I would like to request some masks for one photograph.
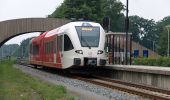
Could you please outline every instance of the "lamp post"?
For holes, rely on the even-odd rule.
[[[168,33],[168,46],[167,55],[169,58],[169,31],[170,25],[168,25],[166,26]]]
[[[155,41],[151,41],[153,42],[153,50],[155,53]]]
[[[152,51],[155,51],[155,41],[154,40],[146,39],[152,43]]]
[[[126,19],[125,20],[126,24],[125,22],[126,27],[125,25],[126,35],[126,48],[125,57],[126,61],[125,59],[126,63],[127,66],[128,62],[128,58],[127,56],[128,48],[128,34],[129,24],[128,11],[128,0],[127,0],[126,5]]]

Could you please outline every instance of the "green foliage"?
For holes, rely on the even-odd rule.
[[[105,16],[106,16],[110,17],[111,21],[110,24],[111,22],[110,28],[111,26],[111,31],[118,32],[124,32],[125,30],[125,17],[123,13],[120,13],[125,10],[124,7],[124,6],[120,1],[116,0],[103,0],[103,4],[102,6],[103,10],[103,14],[104,16],[102,18]]]
[[[28,57],[29,53],[29,46],[30,40],[33,38],[28,38],[24,40],[23,40],[20,45],[16,44],[12,44],[4,45],[0,48],[0,58],[4,58],[2,59],[7,58],[12,56],[15,57]]]
[[[101,5],[101,0],[73,0],[75,1],[71,0],[64,0],[64,1],[61,6],[56,9],[50,16],[49,14],[49,17],[58,18],[65,18],[69,19],[74,18],[79,19],[84,18],[86,20],[90,20],[99,21],[99,15],[100,17],[102,13],[99,11],[102,11],[101,7],[100,3]]]
[[[50,15],[47,17],[57,18],[61,18],[72,19],[70,18],[82,19],[94,21],[100,23],[102,23],[103,18],[106,16],[110,17],[111,21],[111,30],[114,31],[123,31],[124,29],[124,17],[123,13],[121,13],[124,9],[124,7],[122,3],[120,1],[116,0],[73,0],[64,0],[64,2]]]
[[[47,17],[58,18],[64,18],[69,19],[74,18],[79,19],[84,18],[85,20],[89,20],[97,22],[102,24],[102,21],[105,16],[110,17],[111,20],[110,25],[110,30],[114,32],[125,32],[125,17],[123,13],[121,12],[125,10],[124,5],[118,0],[64,0],[64,2],[50,15]],[[166,43],[167,37],[166,33],[167,33],[164,28],[166,25],[170,25],[170,16],[166,17],[162,20],[158,22],[155,22],[152,18],[151,20],[145,19],[141,17],[137,16],[130,16],[129,19],[130,24],[129,27],[129,32],[132,32],[132,37],[133,41],[137,42],[146,47],[152,50],[154,47],[155,49],[154,51],[158,52],[161,55],[166,55],[166,50],[167,50],[165,45],[167,42]],[[144,33],[144,37],[143,38],[139,38],[140,33]]]
[[[159,34],[160,32],[158,47],[157,46],[158,52],[159,54],[163,56],[166,56],[167,55],[168,43],[168,32],[166,26],[169,25],[170,25],[170,16],[166,17],[164,19],[157,23],[157,27]]]
[[[24,40],[23,40],[20,45],[17,49],[14,54],[16,57],[28,57],[29,55],[29,46],[30,40],[33,38],[28,38]]]
[[[10,56],[14,55],[15,52],[19,46],[18,44],[8,44],[6,45],[7,44],[3,45],[0,49],[0,58],[6,58]]]
[[[62,86],[55,86],[51,84],[48,84],[46,83],[31,77],[23,73],[17,69],[12,68],[13,62],[9,61],[3,61],[1,62],[0,63],[0,99],[3,100],[57,100],[71,100],[74,98],[69,96],[68,96],[64,87]]]
[[[168,44],[167,46],[168,42],[168,35],[167,37],[168,33],[167,35],[167,30],[164,30],[160,35],[160,37],[158,46],[157,50],[158,48],[158,53],[163,56],[166,56],[167,54]]]
[[[156,22],[153,20],[144,19],[144,18],[137,16],[131,16],[129,17],[130,21],[130,27],[129,31],[133,33],[132,34],[133,41],[137,42],[146,47],[152,50],[153,50],[153,46],[154,46],[156,53],[157,51],[159,55],[166,56],[167,54],[167,46],[168,42],[167,44],[168,38],[167,29],[165,27],[166,25],[170,25],[170,16],[166,17],[162,20],[158,22]],[[139,36],[141,32],[145,34],[143,38],[139,38]],[[143,29],[143,30],[142,32],[141,30],[142,27]]]
[[[131,29],[129,29],[132,34],[133,41],[137,42],[146,47],[152,50],[153,48],[153,42],[156,42],[157,44],[158,37],[158,33],[156,28],[156,24],[154,20],[150,20],[142,18],[143,17],[135,16],[131,16],[129,17],[130,21],[130,26],[129,28]],[[144,37],[140,38],[140,34],[143,33],[144,35]]]
[[[134,65],[141,65],[154,66],[159,66],[170,67],[170,58],[166,57],[161,57],[159,58],[138,58],[134,59],[133,64]]]

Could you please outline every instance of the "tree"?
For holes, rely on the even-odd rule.
[[[165,28],[164,30],[161,34],[159,41],[158,47],[157,50],[158,48],[158,53],[163,56],[166,56],[167,55],[167,51],[168,47],[167,46],[168,42],[167,35],[167,31]]]
[[[108,16],[111,20],[110,19],[111,26],[110,24],[111,30],[111,31],[118,32],[123,32],[125,29],[125,18],[123,13],[121,12],[124,11],[124,6],[120,1],[114,0],[103,0],[103,6],[102,4],[103,12],[104,16]]]
[[[102,22],[103,18],[107,16],[108,17],[111,19],[110,22],[110,27],[111,31],[116,32],[124,32],[125,30],[125,17],[122,11],[124,11],[124,5],[118,0],[64,0],[64,2],[50,15],[47,17],[58,18],[64,18],[69,19],[74,18],[79,19],[84,18],[85,20],[89,20],[97,22],[102,24]],[[166,31],[164,28],[165,26],[170,24],[170,16],[166,17],[162,20],[156,23],[154,20],[150,20],[137,16],[131,16],[129,17],[130,23],[129,28],[129,32],[132,32],[132,35],[133,41],[137,42],[146,47],[151,49],[156,48],[155,50],[157,50],[159,54],[165,55],[166,54],[165,50],[168,50],[162,45],[165,45],[165,40],[167,40]]]
[[[71,0],[64,0],[64,1],[61,6],[56,9],[50,16],[49,14],[49,17],[58,18],[65,18],[69,19],[74,18],[79,19],[84,18],[82,19],[88,20],[99,21],[102,13],[99,11],[102,11],[101,6],[101,0],[73,0],[75,1]]]
[[[167,47],[168,43],[168,33],[166,27],[168,25],[170,25],[170,16],[165,17],[163,20],[162,20],[157,23],[157,29],[159,30],[156,30],[160,33],[159,36],[159,42],[158,47],[157,50],[158,48],[158,53],[163,56],[166,56],[167,54],[168,45]]]
[[[24,40],[23,40],[18,48],[15,52],[15,56],[20,57],[26,57],[26,59],[29,55],[29,46],[30,40],[33,38],[28,38]]]
[[[105,16],[110,17],[111,21],[111,30],[114,31],[123,31],[124,29],[124,17],[123,13],[121,13],[124,9],[124,8],[123,4],[119,1],[115,0],[73,0],[64,0],[64,2],[50,15],[47,17],[57,18],[61,18],[72,19],[70,18],[82,19],[94,21],[100,23],[102,23],[102,21]]]
[[[158,34],[156,26],[156,22],[153,20],[144,19],[144,18],[137,16],[131,16],[129,17],[130,21],[130,28],[129,26],[130,30],[128,31],[132,32],[132,35],[133,41],[137,42],[144,46],[148,48],[153,49],[153,43],[157,43],[159,36],[158,38]]]
[[[3,45],[0,49],[0,58],[3,58],[11,56],[15,56],[14,53],[17,49],[19,46],[18,44],[6,44],[8,45]]]

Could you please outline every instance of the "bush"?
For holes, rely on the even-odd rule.
[[[135,58],[132,64],[135,65],[141,65],[154,66],[159,66],[170,67],[170,58],[166,57],[162,57],[158,58]]]

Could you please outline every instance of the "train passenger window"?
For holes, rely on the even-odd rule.
[[[56,37],[54,40],[54,53],[56,53]]]
[[[52,41],[45,43],[45,54],[49,54],[53,52],[53,41]]]
[[[49,54],[49,42],[48,42],[46,43],[45,44],[45,54]]]
[[[45,54],[47,54],[47,43],[45,43]]]
[[[29,53],[32,54],[34,53],[32,53],[33,49],[32,51],[33,47],[32,49],[32,44],[30,44],[29,49]]]
[[[50,50],[49,45],[49,41],[47,44],[47,54],[49,54],[49,48]]]
[[[51,44],[52,46],[52,44],[53,43],[49,42],[49,53],[53,52],[52,51],[51,47],[52,48]]]
[[[62,51],[62,40],[63,36],[61,35],[62,36],[58,36],[57,39],[57,50]]]
[[[54,49],[53,51],[54,44],[52,40],[51,43],[50,53],[53,53]]]
[[[45,43],[45,54],[49,53],[48,52],[48,43]]]
[[[33,45],[33,53],[32,51],[33,55],[35,55],[39,54],[39,49],[38,45]]]
[[[69,35],[64,35],[64,51],[68,51],[73,49],[73,46],[71,41],[69,37],[67,36]]]

